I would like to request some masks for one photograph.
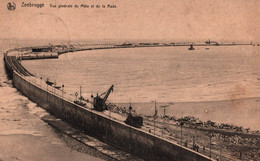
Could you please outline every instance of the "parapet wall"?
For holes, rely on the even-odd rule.
[[[181,146],[174,143],[141,130],[127,125],[123,123],[102,115],[98,112],[84,108],[53,93],[49,92],[45,89],[30,82],[23,76],[14,71],[13,74],[13,85],[31,100],[35,102],[40,106],[48,111],[57,117],[58,117],[85,131],[88,134],[95,136],[100,139],[111,144],[119,147],[125,150],[146,160],[152,160],[156,161],[158,160],[187,161],[207,161],[211,160],[210,158],[187,148]]]

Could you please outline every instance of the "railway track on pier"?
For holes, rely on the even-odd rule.
[[[4,53],[4,59],[8,71],[9,70],[12,74],[14,70],[15,71],[24,76],[33,76],[33,74],[32,74],[23,67],[19,61],[16,56],[8,56],[8,52]]]
[[[73,149],[79,151],[83,153],[91,153],[97,155],[103,155],[103,159],[114,161],[119,160],[126,160],[143,161],[143,159],[139,158],[139,157],[126,152],[119,147],[120,146],[113,145],[113,146],[94,138],[94,137],[90,136],[86,134],[81,130],[72,126],[66,122],[63,121],[51,115],[47,115],[42,118],[41,119],[56,130],[57,133],[59,133],[59,137],[64,140],[67,145],[68,146]],[[6,71],[7,70],[11,73],[16,72],[23,76],[35,76],[32,74],[23,67],[20,62],[18,57],[13,55],[12,54],[8,55],[8,51],[4,53],[4,59],[6,67]],[[90,152],[85,152],[85,151],[89,151]]]

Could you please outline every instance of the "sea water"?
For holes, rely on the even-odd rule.
[[[22,64],[33,74],[44,79],[48,78],[60,84],[64,84],[64,90],[72,95],[79,90],[81,85],[82,96],[89,99],[91,95],[100,94],[104,92],[113,84],[114,90],[109,97],[109,101],[117,103],[127,103],[131,102],[140,103],[137,108],[139,112],[144,114],[153,112],[153,107],[141,106],[140,104],[145,104],[153,101],[170,103],[167,110],[175,113],[171,109],[171,105],[182,102],[186,102],[185,106],[185,110],[176,114],[182,113],[191,115],[185,111],[193,111],[194,106],[188,106],[186,108],[187,103],[194,105],[194,102],[210,102],[218,101],[260,97],[260,47],[256,46],[215,46],[207,47],[200,46],[191,51],[186,47],[156,47],[97,50],[84,51],[60,55],[58,59],[32,60],[22,61]],[[236,118],[237,113],[232,110],[222,108],[234,108],[227,105],[216,108],[217,102],[213,106],[209,106],[205,109],[197,110],[193,115],[204,118],[204,111],[216,111],[220,108],[222,112],[228,111],[228,115],[234,115],[231,119]],[[250,102],[251,112],[256,110],[259,115],[258,104],[256,99],[256,104]],[[244,119],[250,118],[250,115],[241,112],[237,109],[239,114],[247,116]],[[224,117],[216,117],[218,122],[226,121]],[[212,118],[217,113],[213,113],[205,118]],[[176,107],[181,108],[181,106]]]

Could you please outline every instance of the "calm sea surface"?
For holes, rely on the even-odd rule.
[[[72,93],[79,92],[80,85],[82,88],[82,95],[88,99],[93,94],[105,92],[113,83],[115,85],[113,94],[112,92],[108,99],[113,102],[122,103],[134,102],[145,103],[156,100],[158,102],[199,102],[227,100],[245,98],[260,97],[260,47],[256,46],[218,46],[207,49],[204,47],[196,47],[196,50],[192,51],[187,50],[187,47],[164,47],[142,48],[117,49],[85,51],[60,55],[58,59],[32,60],[22,61],[22,64],[32,73],[38,77],[49,78],[55,81],[59,84],[64,84],[66,93]],[[151,109],[139,107],[140,113],[145,113]],[[259,110],[258,103],[253,110]],[[224,120],[220,118],[219,122]]]

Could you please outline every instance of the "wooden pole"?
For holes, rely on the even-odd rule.
[[[156,113],[156,99],[155,101],[155,108],[154,121],[154,136],[155,134],[155,125]]]

